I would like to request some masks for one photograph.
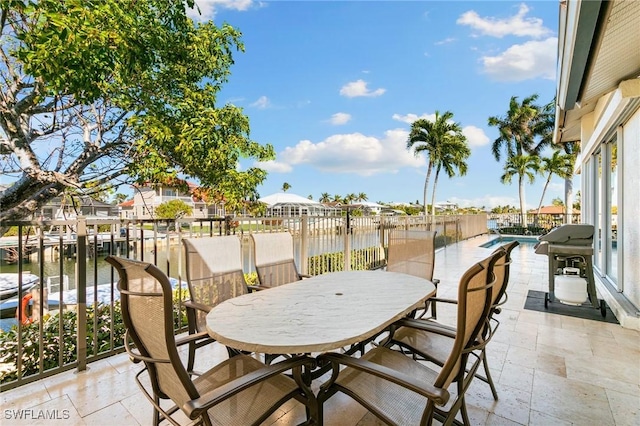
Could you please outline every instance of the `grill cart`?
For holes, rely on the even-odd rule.
[[[606,317],[606,305],[604,300],[598,301],[593,273],[593,242],[594,226],[587,224],[567,224],[555,228],[545,235],[538,237],[539,242],[535,248],[535,253],[547,255],[549,262],[549,292],[545,294],[545,308],[556,299],[565,304],[577,306],[583,305],[588,300],[594,308],[599,309],[602,316]]]

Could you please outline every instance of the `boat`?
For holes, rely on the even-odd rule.
[[[19,273],[0,273],[0,300],[8,299],[17,296],[19,291],[20,290],[24,293],[34,287],[39,283],[39,276],[27,272],[22,272],[22,283],[21,290],[19,287]]]

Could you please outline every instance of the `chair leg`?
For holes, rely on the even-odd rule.
[[[480,356],[482,357],[483,366],[485,371],[486,382],[489,384],[494,400],[498,401],[498,396],[488,365],[487,356],[486,358],[486,353],[483,349]]]

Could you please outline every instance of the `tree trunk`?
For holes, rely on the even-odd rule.
[[[435,230],[435,200],[436,188],[440,170],[440,166],[439,166],[436,171],[434,178],[434,181],[432,190],[431,209],[431,222],[432,226],[431,230]]]
[[[566,219],[566,224],[572,224],[573,208],[573,174],[571,176],[565,179],[565,197]]]
[[[519,193],[520,201],[521,219],[521,223],[522,225],[526,230],[527,226],[527,218],[525,206],[525,195],[524,176],[520,175],[519,178]]]
[[[433,163],[429,162],[426,176],[425,181],[423,193],[423,198],[424,206],[423,206],[425,218],[426,219],[428,215],[427,200],[428,188],[428,184],[430,179],[430,175],[432,170],[432,164]]]

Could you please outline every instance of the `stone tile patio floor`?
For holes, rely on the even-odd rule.
[[[472,424],[482,425],[640,425],[640,332],[612,324],[532,311],[523,309],[528,290],[547,291],[547,257],[534,254],[532,247],[522,246],[514,250],[512,270],[508,290],[509,299],[500,315],[501,325],[488,350],[490,367],[498,389],[499,401],[494,401],[487,385],[477,380],[473,382],[466,396]],[[151,425],[151,406],[141,394],[133,377],[140,367],[131,363],[125,353],[89,364],[88,371],[78,373],[69,371],[0,394],[2,410],[0,422],[3,426],[14,425]],[[435,276],[442,280],[437,294],[441,297],[455,297],[457,280],[467,267],[487,254],[488,250],[478,247],[488,239],[484,235],[437,251]],[[347,396],[337,394],[325,405],[325,424],[338,426],[383,424]],[[304,421],[304,408],[293,400],[273,414],[265,425],[293,425]],[[203,370],[227,355],[225,349],[217,344],[200,349],[197,368]],[[57,413],[63,420],[14,419],[15,410],[40,410]],[[455,311],[443,306],[438,310],[439,318],[445,322],[454,323]]]

